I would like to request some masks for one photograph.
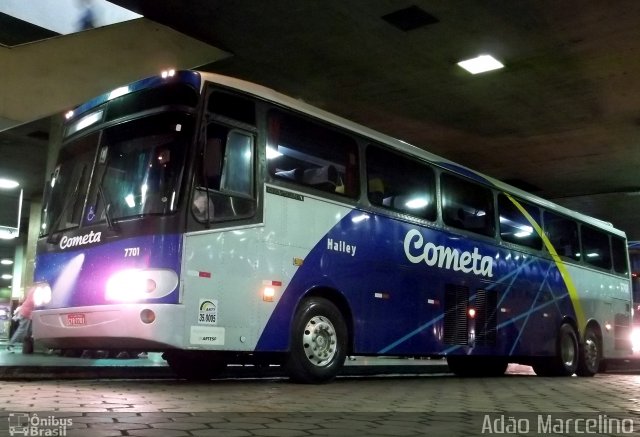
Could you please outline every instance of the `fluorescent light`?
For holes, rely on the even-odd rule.
[[[133,194],[128,194],[125,198],[124,197],[125,201],[130,208],[134,208],[136,206]]]
[[[478,57],[459,62],[458,65],[468,71],[472,74],[476,74],[497,69],[503,68],[505,66],[503,64],[491,56],[489,55],[480,55]]]
[[[428,205],[428,199],[422,198],[413,198],[405,203],[405,207],[412,209],[419,209],[424,207]]]
[[[19,183],[16,181],[4,178],[0,178],[0,188],[7,189],[11,189],[15,188],[19,186]]]
[[[278,158],[276,157],[282,156],[282,153],[278,152],[275,148],[268,146],[267,145],[266,152],[266,156],[268,160],[271,159]]]
[[[11,279],[14,277],[10,274],[2,274],[1,278],[7,280],[7,279]]]
[[[13,239],[18,237],[18,232],[7,229],[0,229],[0,239],[7,240]]]
[[[1,261],[0,259],[0,264],[5,265],[11,265],[13,264],[13,260],[9,259],[2,259]]]

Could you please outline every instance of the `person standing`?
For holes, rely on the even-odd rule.
[[[16,310],[18,318],[18,326],[11,338],[7,346],[7,351],[13,352],[13,348],[16,342],[22,342],[31,338],[32,332],[32,313],[35,305],[34,302],[34,287],[31,287],[28,292],[22,304]]]

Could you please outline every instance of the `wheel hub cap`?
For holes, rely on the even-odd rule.
[[[321,367],[328,365],[332,360],[336,354],[336,350],[337,337],[334,327],[330,320],[322,316],[315,316],[309,320],[305,327],[303,335],[303,344],[306,355],[308,359],[313,365]]]

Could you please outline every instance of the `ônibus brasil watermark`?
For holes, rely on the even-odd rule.
[[[9,436],[41,436],[62,437],[67,435],[67,428],[72,426],[72,418],[57,418],[53,415],[41,416],[35,413],[10,413],[8,417]]]
[[[611,417],[606,414],[590,414],[581,413],[572,415],[564,413],[560,414],[531,414],[521,415],[485,414],[482,423],[481,434],[503,434],[510,435],[514,434],[523,435],[529,434],[534,435],[574,435],[578,434],[607,435],[617,435],[634,434],[640,430],[640,426],[631,418]]]

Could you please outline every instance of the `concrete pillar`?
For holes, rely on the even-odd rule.
[[[24,250],[24,265],[22,275],[22,282],[26,288],[33,283],[34,275],[35,261],[36,245],[41,225],[41,207],[42,205],[40,197],[36,198],[34,197],[31,201],[30,213],[26,243]]]
[[[24,249],[23,245],[18,244],[15,248],[13,269],[12,288],[12,293],[11,295],[12,299],[21,299],[24,294],[23,286],[24,284],[23,280],[24,260]]]

